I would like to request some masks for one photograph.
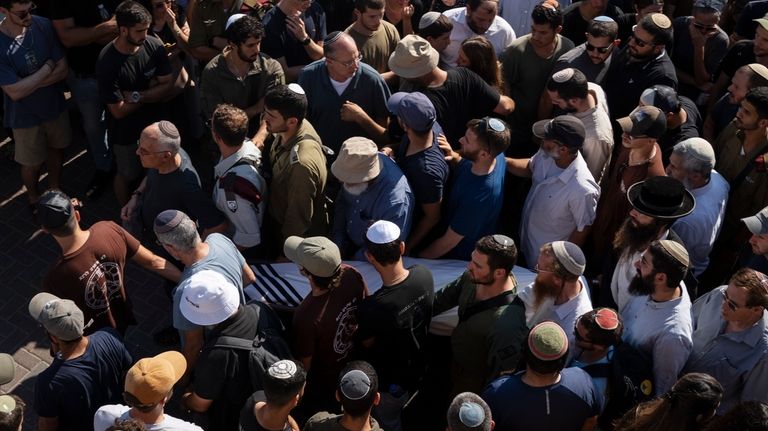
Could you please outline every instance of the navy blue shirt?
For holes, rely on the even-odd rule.
[[[280,7],[272,7],[265,15],[262,21],[265,35],[262,39],[261,51],[275,59],[284,57],[288,67],[306,65],[313,61],[308,55],[304,46],[293,35],[287,28],[286,21],[287,17]],[[307,35],[314,41],[321,41],[327,36],[326,23],[326,15],[319,3],[313,2],[309,8],[302,15]]]
[[[591,377],[580,368],[567,368],[561,371],[560,382],[544,387],[532,387],[522,381],[523,371],[510,376],[503,376],[493,381],[482,393],[482,397],[490,407],[498,431],[537,430],[580,431],[584,421],[600,413],[603,401],[601,396],[594,387]]]
[[[432,146],[417,153],[406,156],[408,149],[409,141],[407,135],[403,136],[402,141],[396,150],[396,160],[408,180],[414,195],[417,209],[422,204],[438,203],[442,198],[449,175],[449,168],[437,141],[437,136],[443,132],[441,126],[436,122],[432,128],[433,136]]]
[[[132,364],[132,358],[120,340],[115,336],[115,332],[111,328],[97,331],[88,337],[88,345],[84,354],[74,359],[62,360],[57,356],[48,368],[40,373],[35,382],[34,408],[37,415],[43,417],[58,417],[60,431],[86,431],[93,430],[93,417],[97,409],[103,405],[122,403],[122,398],[124,375]]]
[[[505,161],[504,154],[500,153],[496,158],[496,165],[490,174],[479,176],[471,172],[472,163],[466,159],[461,160],[454,172],[454,180],[449,197],[447,211],[447,217],[451,230],[464,237],[450,252],[443,257],[465,260],[469,260],[476,243],[481,237],[495,233],[502,205],[505,173]]]
[[[58,62],[64,55],[63,51],[51,23],[48,19],[32,15],[32,25],[26,28],[24,39],[13,39],[0,32],[0,50],[3,54],[0,58],[0,86],[10,85],[14,84],[38,71],[48,59]],[[5,127],[16,128],[29,128],[57,118],[67,107],[64,95],[64,81],[60,81],[54,84],[39,88],[24,98],[14,101],[4,92],[5,111],[3,120]]]

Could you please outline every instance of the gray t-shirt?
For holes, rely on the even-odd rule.
[[[221,274],[231,283],[238,288],[242,304],[246,304],[243,289],[243,267],[247,263],[232,241],[225,236],[214,232],[206,238],[206,243],[209,247],[209,252],[207,256],[184,269],[179,286],[189,277],[202,270],[212,270]],[[199,327],[186,319],[180,311],[180,306],[183,289],[178,287],[173,292],[173,326],[180,331],[186,331],[195,329]]]

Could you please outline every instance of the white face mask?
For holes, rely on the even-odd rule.
[[[368,187],[368,183],[366,182],[364,183],[353,184],[343,183],[343,185],[344,189],[349,193],[355,196],[357,196],[363,193]]]

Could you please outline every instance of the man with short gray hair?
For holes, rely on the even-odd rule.
[[[147,232],[151,238],[151,228],[157,215],[167,209],[177,209],[191,214],[203,232],[203,237],[212,232],[223,232],[227,226],[225,218],[216,208],[209,195],[202,190],[199,177],[186,152],[180,148],[180,135],[174,124],[168,121],[160,121],[147,126],[141,133],[136,153],[147,173],[143,181],[133,193],[128,203],[122,208],[121,215],[124,224],[129,223],[129,231],[139,237],[142,232]]]
[[[234,243],[224,235],[216,233],[209,235],[204,242],[200,239],[195,222],[188,217],[184,212],[176,210],[167,210],[160,213],[154,220],[154,231],[158,240],[166,252],[185,266],[179,285],[173,292],[173,325],[182,335],[182,351],[188,364],[188,370],[193,370],[203,342],[203,326],[193,324],[181,314],[180,305],[185,283],[192,275],[203,270],[212,270],[224,276],[230,284],[237,287],[241,304],[245,303],[243,287],[255,281],[255,275]]]
[[[696,205],[690,214],[677,220],[672,227],[683,241],[689,253],[694,276],[699,276],[709,264],[709,254],[719,234],[728,200],[729,184],[714,168],[715,156],[711,145],[703,138],[689,138],[674,145],[666,171],[667,175],[681,182],[696,200]]]

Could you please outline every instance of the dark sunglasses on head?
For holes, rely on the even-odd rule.
[[[610,51],[610,50],[613,46],[613,44],[603,47],[597,47],[592,45],[588,42],[585,42],[585,47],[587,51],[596,51],[601,54],[604,54]]]

